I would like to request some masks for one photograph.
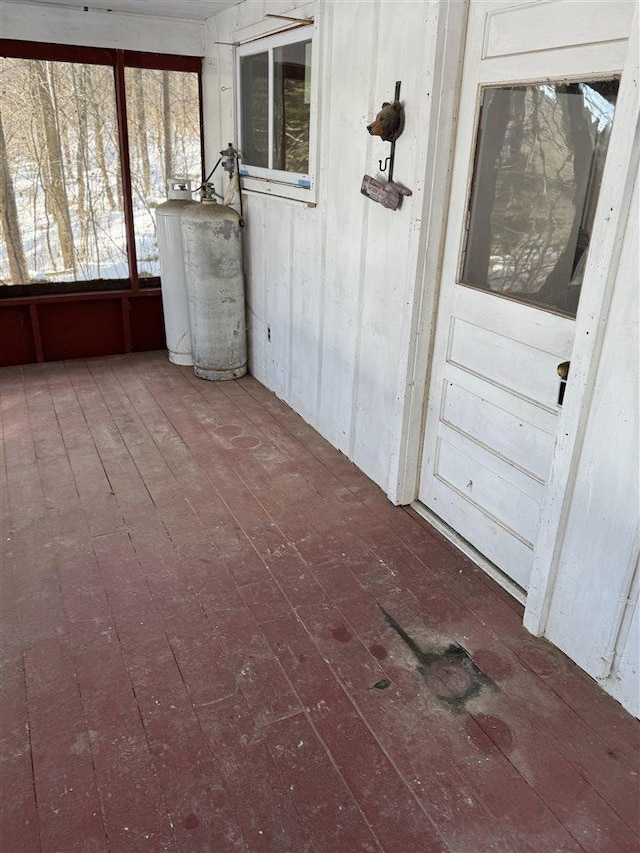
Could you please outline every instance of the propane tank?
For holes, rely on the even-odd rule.
[[[181,365],[193,365],[191,339],[181,225],[181,215],[186,206],[195,206],[196,202],[192,201],[191,180],[182,178],[173,178],[167,181],[168,200],[156,208],[157,239],[161,269],[161,284],[165,332],[169,361]]]
[[[233,208],[216,203],[212,187],[205,187],[205,193],[201,203],[185,207],[181,215],[181,222],[185,262],[185,270],[192,340],[194,371],[198,377],[211,380],[230,380],[244,375],[247,370],[247,356],[244,283],[242,264],[242,248],[239,215]]]

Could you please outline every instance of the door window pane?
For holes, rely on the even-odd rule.
[[[470,207],[470,217],[461,280],[466,284],[574,317],[576,313],[615,108],[618,80],[583,83],[562,83],[484,89]]]
[[[0,204],[2,231],[0,243],[0,285],[127,278],[128,272],[115,102],[113,68],[103,66],[9,58],[0,59]]]
[[[144,277],[160,275],[154,210],[156,206],[166,200],[166,181],[172,177],[190,178],[194,189],[201,183],[201,148],[198,79],[196,73],[126,68],[125,73],[129,145],[137,261],[139,276]]]

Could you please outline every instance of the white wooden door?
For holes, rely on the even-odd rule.
[[[624,171],[610,167],[618,154],[617,127],[625,118],[616,113],[617,92],[626,54],[635,3],[615,0],[545,0],[517,3],[471,0],[455,155],[418,499],[523,590],[528,588],[540,516],[556,441],[561,400],[560,364],[571,361],[580,301],[597,277],[593,268],[594,246],[606,240],[607,212],[598,201]]]

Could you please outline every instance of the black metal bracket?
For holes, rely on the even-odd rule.
[[[384,167],[382,160],[379,160],[379,169],[382,173],[386,172],[388,167],[388,180],[390,183],[393,179],[395,152],[395,140],[390,143],[390,154],[384,161]],[[395,86],[394,101],[399,101],[400,99],[401,81],[396,81]]]

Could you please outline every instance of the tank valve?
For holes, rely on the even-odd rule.
[[[229,177],[233,175],[235,171],[237,152],[233,147],[232,143],[229,143],[227,148],[220,152],[220,155],[222,159],[222,165],[224,170],[229,173]]]
[[[204,201],[217,202],[216,196],[214,183],[209,182],[204,182],[201,188],[201,200]]]

